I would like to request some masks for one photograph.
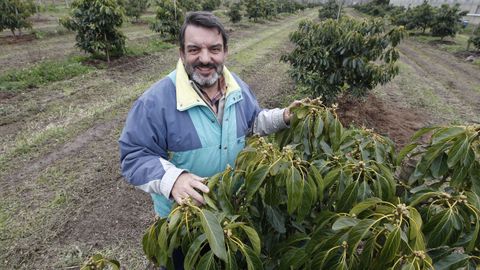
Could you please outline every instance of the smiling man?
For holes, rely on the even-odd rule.
[[[181,29],[180,36],[179,60],[176,69],[149,89],[136,101],[127,118],[125,126],[120,138],[121,164],[123,174],[130,183],[151,194],[156,214],[164,218],[169,214],[173,200],[181,204],[188,196],[200,204],[204,203],[202,193],[210,192],[202,180],[225,169],[227,165],[233,166],[238,153],[245,147],[245,136],[252,134],[266,135],[286,128],[290,120],[289,109],[262,110],[250,89],[239,77],[229,71],[224,65],[228,52],[228,38],[223,26],[213,14],[205,12],[193,12],[188,14]]]

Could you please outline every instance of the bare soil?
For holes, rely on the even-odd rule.
[[[99,70],[81,77],[40,87],[33,92],[25,93],[9,98],[8,102],[1,102],[0,121],[0,155],[15,146],[17,138],[39,132],[49,125],[63,125],[72,132],[62,138],[51,138],[36,148],[34,153],[18,154],[6,162],[5,172],[0,175],[0,269],[73,269],[98,250],[119,260],[125,269],[146,269],[150,266],[144,257],[140,242],[144,231],[152,221],[154,215],[149,195],[135,189],[124,181],[120,173],[117,141],[127,113],[143,82],[153,83],[174,68],[177,58],[176,49],[169,49],[160,53],[142,57],[119,60],[106,70]],[[474,65],[459,62],[457,58],[424,44],[407,41],[401,47],[403,64],[413,70],[413,74],[402,73],[392,82],[375,90],[377,94],[368,96],[364,101],[340,100],[338,113],[344,124],[364,125],[392,138],[399,147],[405,145],[413,132],[427,124],[444,123],[450,120],[451,115],[438,113],[426,107],[416,107],[407,96],[404,83],[413,80],[420,90],[433,84],[433,91],[442,101],[457,106],[454,114],[466,122],[478,121],[479,114],[480,72]],[[230,61],[229,65],[250,85],[263,107],[285,106],[295,97],[293,82],[287,76],[288,65],[279,62],[280,55],[292,48],[285,32],[272,46],[270,51],[258,54],[255,59]],[[227,28],[231,30],[231,56],[246,50],[256,50],[261,42],[268,37],[273,29],[293,23],[297,18],[288,17],[281,20],[253,26],[249,24],[233,25],[227,23]],[[33,50],[37,43],[23,44],[17,48],[9,47],[10,53],[0,54],[0,64],[17,67],[44,53],[48,59],[60,59],[73,51],[73,41],[64,36],[61,45],[55,43],[56,37],[42,41],[46,45],[44,51],[35,52],[33,58],[14,60],[25,49]],[[94,107],[103,108],[103,103],[115,105],[90,116],[85,112]],[[138,31],[133,35],[141,37],[149,34]],[[316,11],[301,16],[316,17]]]

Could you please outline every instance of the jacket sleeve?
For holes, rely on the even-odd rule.
[[[280,109],[277,108],[269,110],[265,109],[259,112],[254,122],[253,129],[253,133],[262,136],[268,135],[279,131],[288,127],[283,118],[283,114],[285,109]]]
[[[140,189],[150,193],[154,193],[161,194],[167,198],[170,198],[170,193],[174,183],[178,177],[184,170],[176,167],[168,161],[168,155],[166,139],[166,130],[163,119],[156,114],[152,116],[153,105],[149,107],[143,100],[137,100],[128,115],[125,126],[119,140],[122,174],[128,182]],[[159,108],[154,109],[159,110]]]

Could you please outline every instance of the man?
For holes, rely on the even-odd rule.
[[[175,70],[165,78],[156,83],[137,100],[130,112],[119,141],[121,153],[121,164],[123,174],[130,183],[152,195],[155,212],[163,218],[169,214],[173,200],[180,204],[188,196],[200,204],[204,203],[202,193],[209,192],[208,187],[203,183],[204,177],[209,177],[225,169],[228,163],[232,166],[238,153],[244,148],[246,135],[253,133],[264,135],[286,128],[290,120],[290,114],[288,109],[261,110],[255,97],[246,84],[224,66],[228,50],[228,38],[222,25],[215,16],[206,12],[194,12],[188,14],[181,29],[180,38],[180,59]]]

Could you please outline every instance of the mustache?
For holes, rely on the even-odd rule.
[[[214,68],[216,69],[217,67],[218,66],[212,63],[205,64],[199,63],[195,63],[194,65],[193,63],[193,68],[198,68],[196,67],[205,68]]]

